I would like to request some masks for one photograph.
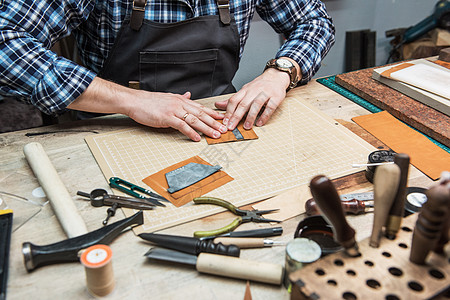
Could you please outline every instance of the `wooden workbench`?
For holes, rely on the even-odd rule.
[[[72,195],[78,210],[90,231],[98,229],[106,213],[106,208],[93,208],[88,201],[77,200],[76,192],[80,190],[88,192],[95,188],[103,188],[110,190],[102,173],[84,140],[85,136],[95,131],[100,133],[129,127],[134,122],[119,115],[101,118],[62,124],[3,134],[0,135],[0,191],[16,194],[39,203],[44,203],[46,199],[33,196],[32,192],[39,185],[23,154],[23,145],[34,141],[42,144],[70,194]],[[116,288],[106,299],[243,299],[246,285],[245,281],[197,273],[193,268],[176,264],[160,263],[149,263],[144,256],[150,246],[130,231],[121,235],[110,245],[113,251],[113,265]],[[86,289],[84,267],[78,263],[68,263],[41,267],[30,273],[25,270],[21,251],[22,243],[28,241],[38,245],[44,245],[67,239],[50,206],[46,204],[38,214],[12,234],[9,274],[7,299],[53,299],[57,298],[76,299],[91,298]],[[350,125],[352,117],[369,113],[369,112],[318,83],[314,81],[291,91],[332,117]],[[285,265],[284,246],[270,248],[241,250],[241,258],[275,263]],[[197,225],[211,222],[211,228],[217,228],[221,220],[233,218],[228,212],[220,214],[167,229],[161,232],[190,236],[193,228],[203,227]],[[252,282],[250,286],[253,299],[288,299],[289,295],[283,286],[275,286]],[[370,235],[368,228],[373,216],[368,215],[348,218],[358,232],[358,240]],[[304,215],[300,215],[281,223],[284,230],[283,236],[273,238],[287,242],[293,238],[295,228]],[[429,187],[433,182],[411,166],[409,181],[410,186]],[[358,186],[346,186],[342,192],[350,192],[354,190],[371,190],[371,184],[364,180],[361,173],[352,177],[357,178]],[[253,229],[264,226],[253,223],[248,223],[240,226],[239,230]],[[45,131],[55,131],[51,133],[29,137],[24,134]],[[125,215],[119,211],[109,222],[117,221]],[[285,198],[295,196],[295,189],[284,194]]]

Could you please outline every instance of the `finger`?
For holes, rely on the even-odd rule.
[[[219,131],[219,135],[217,136],[217,134],[213,132],[207,135],[210,136],[214,137],[220,137],[220,133],[224,133],[228,131],[227,127],[221,123],[217,121],[216,122],[217,118],[214,118],[210,115],[207,113],[209,112],[207,108],[203,107],[203,109],[197,109],[190,107],[186,107],[186,111],[191,114],[195,117],[202,123],[216,131]],[[201,125],[199,129],[203,130],[207,130],[205,126]],[[222,113],[221,115],[220,113],[221,117],[223,117]],[[196,122],[196,120],[193,121]],[[186,117],[185,120],[186,122]]]
[[[215,102],[215,107],[221,110],[226,110],[227,108],[228,102],[228,98],[227,100],[219,101]]]
[[[244,116],[249,110],[254,100],[257,96],[258,95],[253,95],[249,93],[247,93],[245,97],[240,101],[231,117],[230,118],[227,126],[229,130],[233,130],[239,123]]]
[[[191,93],[188,91],[184,93],[183,96],[184,97],[190,99],[191,97]]]
[[[190,127],[210,137],[215,138],[220,138],[221,134],[221,133],[205,123],[200,119],[196,116],[192,114],[188,114],[188,115],[184,120],[185,123]],[[219,124],[222,126],[224,125]],[[213,121],[216,122],[218,121]]]
[[[196,142],[200,141],[201,140],[201,136],[181,118],[175,117],[173,117],[170,121],[169,123],[170,127],[171,127],[179,131],[183,134],[188,137],[192,140]]]
[[[198,116],[198,115],[197,111],[203,111],[216,120],[221,120],[225,116],[221,113],[211,108],[205,106],[199,103],[192,100],[186,100],[185,102],[186,104],[185,109],[190,113],[192,113]],[[193,109],[188,108],[193,106]]]
[[[252,102],[250,108],[249,108],[247,116],[243,126],[245,130],[246,129],[251,129],[258,115],[265,103],[269,100],[267,96],[264,92],[260,92],[255,98]]]
[[[267,122],[271,117],[279,105],[279,103],[274,102],[276,101],[269,100],[263,112],[256,122],[256,126],[260,127],[261,126],[265,125]]]
[[[227,103],[226,112],[223,119],[223,124],[228,127],[228,129],[234,129],[234,127],[232,128],[229,126],[229,122],[237,107],[244,98],[246,94],[245,90],[241,90],[236,93],[230,98],[228,99]]]

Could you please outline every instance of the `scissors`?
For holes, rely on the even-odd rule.
[[[155,205],[164,207],[167,206],[158,201],[164,201],[169,202],[167,199],[151,191],[136,185],[117,177],[111,177],[109,180],[109,184],[111,188],[115,188],[129,195],[133,196],[137,198],[143,199]],[[136,191],[146,194],[149,197],[146,197]]]

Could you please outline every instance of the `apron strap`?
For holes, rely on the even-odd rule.
[[[224,25],[229,25],[231,20],[230,13],[229,4],[229,0],[217,0],[218,9],[219,13],[219,17],[221,21]]]
[[[133,30],[137,31],[141,28],[145,14],[145,10],[146,0],[134,0],[133,3],[132,11],[131,15],[130,26]]]
[[[132,10],[130,23],[130,27],[134,30],[139,31],[142,25],[145,14],[145,10],[146,0],[134,0]],[[219,17],[221,21],[224,25],[229,25],[231,21],[229,5],[229,0],[217,0],[218,9],[219,13]]]

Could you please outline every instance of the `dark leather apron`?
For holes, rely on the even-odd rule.
[[[127,18],[124,22],[110,54],[99,76],[125,86],[158,92],[169,92],[183,94],[189,90],[192,94],[192,99],[196,99],[230,93],[235,91],[231,82],[237,70],[239,61],[239,36],[233,16],[229,12],[228,0],[218,0],[219,15],[207,16],[202,16],[175,23],[160,23],[144,20],[145,0],[135,0],[131,17]]]

